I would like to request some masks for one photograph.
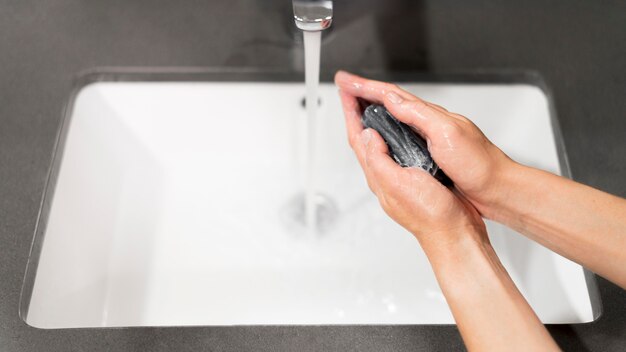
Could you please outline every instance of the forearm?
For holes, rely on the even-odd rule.
[[[626,289],[626,200],[614,196],[550,173],[516,164],[504,175],[506,186],[486,216],[510,227],[552,250],[588,268],[621,286]]]
[[[547,331],[518,290],[501,264],[491,246],[487,241],[471,234],[467,236],[462,236],[463,240],[455,243],[421,243],[431,263],[440,286],[455,318],[458,327],[469,350],[492,351],[513,350],[534,351],[559,350]]]

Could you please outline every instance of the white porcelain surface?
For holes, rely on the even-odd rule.
[[[301,142],[305,115],[299,103],[305,91],[302,83],[104,83],[89,84],[77,96],[50,214],[27,320],[32,326],[47,328],[65,327],[264,324],[441,324],[454,322],[424,254],[412,236],[386,217],[367,187],[356,160],[348,146],[336,88],[328,83],[321,86],[322,105],[319,120],[319,190],[333,198],[340,212],[336,226],[319,238],[288,229],[281,219],[287,202],[302,189]],[[559,168],[546,97],[538,88],[524,85],[481,85],[403,84],[408,90],[471,118],[489,138],[516,160],[557,173]],[[508,271],[543,322],[550,323],[579,323],[593,320],[582,268],[503,227],[489,222],[488,227],[494,245]]]

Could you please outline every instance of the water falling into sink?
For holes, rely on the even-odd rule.
[[[316,195],[315,178],[316,163],[315,142],[316,117],[318,108],[318,97],[320,62],[321,36],[321,31],[303,31],[305,56],[306,108],[307,115],[306,130],[305,155],[306,160],[305,177],[305,224],[310,234],[316,232],[316,203],[315,199]]]

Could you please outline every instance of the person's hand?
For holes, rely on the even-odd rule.
[[[393,219],[416,236],[423,246],[433,242],[440,244],[449,243],[465,237],[469,234],[482,241],[486,240],[486,232],[484,223],[476,210],[462,196],[447,188],[429,174],[420,168],[403,168],[396,164],[389,155],[387,147],[383,139],[375,130],[363,128],[360,119],[361,113],[357,97],[376,102],[387,101],[382,99],[391,89],[398,90],[399,88],[377,82],[369,81],[342,73],[338,73],[336,81],[340,88],[340,95],[343,106],[349,141],[365,174],[369,186],[376,195],[385,212]],[[408,109],[399,110],[400,103],[392,113],[400,119],[398,112],[402,112],[402,116],[407,116]],[[401,92],[406,99],[418,99]]]
[[[391,84],[373,81],[339,71],[335,78],[343,106],[349,141],[365,173],[368,184],[389,216],[416,236],[431,264],[436,277],[465,342],[469,350],[502,350],[514,345],[517,349],[532,350],[560,350],[506,272],[489,242],[484,223],[475,206],[483,207],[491,202],[498,187],[504,189],[497,178],[504,172],[510,175],[516,172],[515,163],[490,142],[470,120],[430,103],[426,102]],[[402,168],[392,160],[382,137],[373,129],[364,129],[360,119],[362,111],[357,98],[383,104],[395,117],[413,127],[427,140],[430,153],[438,164],[454,182],[454,187],[448,189],[422,168]]]
[[[393,84],[370,80],[341,71],[336,74],[335,81],[341,92],[351,145],[357,150],[361,148],[357,135],[361,132],[359,118],[360,112],[355,102],[357,97],[373,103],[383,104],[396,118],[412,127],[426,139],[430,153],[435,161],[454,183],[456,191],[463,195],[483,215],[489,218],[490,206],[506,191],[502,180],[515,163],[487,139],[481,131],[469,120],[461,115],[449,112],[444,108],[416,97]],[[382,168],[383,158],[378,158],[376,164],[369,166],[370,182],[374,187],[386,177],[401,177],[393,175],[418,175],[409,169],[402,173],[397,167],[392,169],[390,163],[384,162],[387,168],[373,176],[371,167]],[[421,177],[419,182],[413,181],[413,186],[435,188],[429,178]],[[374,145],[371,152],[384,153],[378,134],[373,133]],[[364,154],[358,151],[359,158],[365,158]],[[425,190],[413,190],[413,192],[425,192]]]

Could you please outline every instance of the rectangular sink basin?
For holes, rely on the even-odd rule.
[[[28,324],[40,328],[111,327],[130,326],[345,324],[455,324],[426,258],[413,236],[386,216],[369,189],[347,141],[336,86],[322,83],[318,138],[318,189],[330,199],[329,224],[322,234],[311,236],[297,227],[292,201],[303,189],[304,85],[300,82],[251,82],[101,81],[88,84],[79,90],[68,110],[39,225],[25,283],[22,316]],[[498,147],[520,162],[561,174],[555,129],[545,93],[529,84],[405,83],[401,85],[417,95],[471,118]],[[487,222],[491,240],[506,269],[544,323],[584,323],[595,319],[586,272],[578,265],[530,241],[504,226]]]

